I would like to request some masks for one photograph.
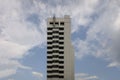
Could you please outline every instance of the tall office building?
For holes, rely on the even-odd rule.
[[[47,80],[74,80],[74,53],[73,46],[71,44],[71,34],[70,36],[71,28],[71,21],[70,17],[66,15],[66,16],[63,17],[65,18],[55,18],[57,17],[49,18],[47,20]]]

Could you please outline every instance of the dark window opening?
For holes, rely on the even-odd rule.
[[[64,78],[64,76],[54,75],[47,75],[47,78]]]
[[[65,67],[63,66],[59,66],[60,69],[63,69]]]
[[[52,49],[52,47],[51,46],[47,46],[47,49]]]
[[[54,23],[57,25],[59,25],[59,23],[57,22]]]
[[[52,78],[59,78],[59,75],[52,75]]]
[[[59,76],[59,78],[64,78],[64,76]]]
[[[59,45],[59,49],[64,49],[64,47],[60,47]]]
[[[47,66],[47,68],[52,68],[52,66]]]
[[[47,28],[47,30],[52,30],[54,28]]]
[[[63,37],[59,37],[60,40],[63,40],[65,38]]]
[[[64,71],[59,71],[59,73],[64,73]]]
[[[52,44],[52,42],[47,42],[47,44]]]
[[[58,63],[60,61],[56,60],[51,61],[54,63]]]
[[[63,56],[59,56],[59,59],[64,59],[64,57]]]
[[[53,25],[53,22],[48,23],[51,25]]]
[[[47,78],[52,78],[54,76],[48,75],[47,74]]]
[[[53,73],[59,73],[59,70],[52,70]]]
[[[64,35],[64,33],[63,32],[59,32],[59,35]]]
[[[60,25],[64,25],[64,22],[60,22]]]
[[[52,32],[47,32],[48,35],[52,35]]]
[[[52,61],[47,61],[47,63],[52,63]]]
[[[59,61],[60,64],[63,64],[65,62],[63,61]]]
[[[48,37],[46,38],[51,40],[52,38],[53,37]]]
[[[47,73],[52,73],[52,71],[47,71]]]
[[[59,44],[64,44],[64,42],[59,42]]]
[[[52,59],[52,56],[47,56],[48,59]]]
[[[59,51],[59,54],[64,54],[64,52],[63,51]]]
[[[59,28],[59,30],[64,30],[64,28]]]
[[[52,51],[47,51],[47,54],[52,54]]]

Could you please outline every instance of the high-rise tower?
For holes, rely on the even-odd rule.
[[[47,20],[47,80],[74,80],[74,52],[73,48],[71,44],[71,34],[70,36],[71,28],[71,21],[70,17],[66,15],[66,16],[63,17],[65,18],[55,18],[57,17],[49,18]]]

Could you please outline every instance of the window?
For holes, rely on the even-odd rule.
[[[64,22],[60,22],[60,25],[64,25]]]
[[[53,50],[53,53],[58,53],[60,51],[56,50]]]
[[[53,25],[53,22],[48,23],[51,25]]]
[[[64,30],[64,28],[59,28],[59,30]]]
[[[64,35],[64,33],[63,32],[59,32],[59,35]]]
[[[59,71],[59,73],[64,73],[64,71]]]
[[[60,71],[56,70],[52,70],[53,73],[58,73]]]
[[[52,44],[52,42],[47,42],[47,44]]]
[[[51,56],[47,56],[48,59],[51,59],[53,57]]]
[[[53,63],[58,63],[60,61],[56,60],[53,60]]]
[[[64,78],[64,76],[62,74],[61,76],[57,75],[47,75],[47,78]]]
[[[64,59],[64,57],[63,56],[59,56],[59,59]]]
[[[47,51],[47,54],[52,54],[52,51]]]
[[[52,78],[54,76],[50,75],[47,75],[47,78]]]
[[[47,32],[48,35],[52,35],[52,32]]]
[[[59,42],[59,44],[64,44],[64,42]]]
[[[63,61],[59,61],[60,64],[63,64],[65,62]]]
[[[52,66],[47,66],[47,68],[52,68]]]
[[[47,49],[52,49],[52,47],[51,46],[47,46]]]
[[[47,28],[47,30],[52,30],[52,28]]]
[[[64,76],[59,76],[59,78],[64,78]]]
[[[46,38],[51,40],[52,38],[53,37],[48,37]]]
[[[52,65],[53,68],[58,68],[60,66],[56,65]]]
[[[59,75],[52,75],[52,78],[59,78]]]
[[[47,73],[51,73],[53,72],[48,70]]]
[[[60,40],[63,40],[65,38],[63,37],[59,37]]]
[[[64,47],[59,46],[59,49],[64,49]]]
[[[59,23],[57,22],[55,22],[55,25],[59,25]]]
[[[47,63],[52,63],[52,61],[47,61]]]
[[[63,66],[59,66],[60,69],[63,69],[65,67]]]
[[[64,52],[63,51],[59,51],[59,54],[64,54]]]

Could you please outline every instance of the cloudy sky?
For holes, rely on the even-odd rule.
[[[75,80],[120,80],[120,25],[120,0],[0,0],[0,80],[46,80],[46,20],[48,17],[52,17],[54,14],[58,17],[62,17],[65,15],[69,15],[71,16],[72,26],[71,37],[72,35],[72,43],[74,47],[75,53]]]

